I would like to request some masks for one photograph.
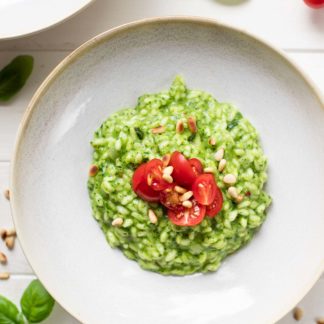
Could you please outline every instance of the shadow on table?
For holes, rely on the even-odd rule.
[[[240,5],[245,3],[251,0],[213,0],[216,2],[224,5],[231,6]]]
[[[312,10],[310,13],[310,18],[312,23],[318,30],[323,31],[324,31],[324,9],[320,9],[318,10]]]

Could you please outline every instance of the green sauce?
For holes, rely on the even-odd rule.
[[[266,171],[267,162],[259,142],[257,132],[251,124],[233,105],[219,102],[206,92],[188,89],[181,78],[177,76],[169,90],[155,94],[146,94],[140,97],[135,108],[125,109],[111,115],[96,132],[91,143],[94,149],[93,162],[100,168],[95,177],[89,177],[88,185],[94,217],[100,225],[110,246],[119,248],[127,258],[137,261],[142,268],[168,275],[184,275],[201,272],[215,271],[225,257],[249,242],[266,217],[266,210],[272,199],[262,190],[267,177]],[[176,150],[181,152],[188,158],[198,157],[205,167],[212,167],[215,171],[215,178],[223,193],[224,201],[222,211],[214,218],[205,217],[202,223],[193,227],[179,227],[169,221],[165,211],[161,205],[146,202],[137,197],[131,186],[131,179],[134,171],[138,165],[153,158],[159,158]],[[237,177],[236,187],[240,194],[246,195],[241,203],[235,203],[228,194],[226,185],[222,182],[224,175],[231,173]],[[226,168],[222,173],[217,171],[218,163],[215,159],[215,152],[221,147],[225,149]],[[194,116],[197,121],[198,132],[193,136],[186,125],[188,116]],[[153,209],[158,218],[157,224],[151,224],[148,215],[148,208]],[[182,119],[186,129],[181,133],[176,133],[176,122]],[[152,128],[165,125],[165,132],[158,134],[152,134]],[[117,218],[123,218],[123,223],[120,227],[112,226],[112,221]],[[209,140],[212,136],[216,141],[216,145],[210,145]]]

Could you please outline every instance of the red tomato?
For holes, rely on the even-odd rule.
[[[146,179],[147,184],[154,190],[159,191],[166,189],[169,185],[169,183],[165,181],[162,177],[163,174],[162,171],[163,162],[161,160],[157,159],[153,159],[146,163],[145,171]]]
[[[223,196],[221,191],[219,187],[216,187],[216,195],[212,203],[206,207],[206,215],[210,217],[214,217],[215,216],[219,213],[222,208],[223,202]]]
[[[180,152],[176,151],[172,153],[170,160],[169,165],[173,166],[173,171],[172,176],[174,180],[178,185],[186,187],[191,187],[191,186],[194,181],[196,177],[194,172],[191,167],[190,163],[188,161]]]
[[[210,205],[213,201],[215,199],[217,187],[215,180],[213,175],[209,174],[200,174],[196,179],[192,187],[192,189],[194,197],[200,204],[205,205]]]
[[[182,203],[180,200],[180,194],[175,191],[174,189],[175,185],[170,185],[170,187],[169,187],[164,190],[160,192],[160,203],[162,204],[169,209],[176,210],[181,209],[182,207]]]
[[[202,164],[199,159],[195,158],[192,158],[188,160],[189,164],[190,164],[192,169],[196,176],[197,176],[203,172],[203,169]]]
[[[195,200],[191,200],[193,204],[194,205],[190,208],[186,208],[182,207],[182,208],[176,211],[169,209],[168,210],[168,217],[170,221],[176,225],[181,226],[193,226],[197,225],[203,221],[206,211],[206,207],[199,204]]]
[[[309,6],[313,8],[317,8],[315,9],[319,8],[324,7],[324,0],[304,0],[305,3]]]
[[[134,191],[138,196],[144,200],[151,202],[155,202],[159,201],[159,193],[155,191],[151,188],[148,186],[145,174],[146,164],[141,164],[135,171],[132,178],[132,187]]]

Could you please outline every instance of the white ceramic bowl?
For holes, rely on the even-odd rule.
[[[174,17],[141,21],[119,27],[102,34],[86,43],[65,59],[46,80],[32,99],[20,128],[12,168],[12,206],[15,223],[22,246],[31,265],[43,283],[60,304],[84,323],[164,323],[198,324],[217,323],[272,323],[277,320],[299,301],[313,285],[323,269],[324,251],[324,170],[324,118],[323,101],[310,83],[288,59],[265,43],[243,32],[205,19]],[[87,191],[87,175],[91,157],[90,141],[95,130],[113,112],[125,106],[134,106],[139,95],[167,88],[177,73],[183,74],[190,88],[207,90],[220,100],[234,102],[259,131],[265,152],[269,158],[269,180],[267,188],[274,200],[263,227],[250,244],[227,259],[215,274],[180,277],[166,277],[139,269],[137,263],[128,260],[120,252],[109,247],[99,227],[92,217]]]

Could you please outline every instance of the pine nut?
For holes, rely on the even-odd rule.
[[[115,218],[112,222],[112,226],[118,227],[122,225],[123,223],[123,219],[119,217],[117,218]]]
[[[167,154],[163,156],[162,159],[163,167],[167,167],[170,161],[171,155],[169,154]]]
[[[236,183],[236,179],[237,180],[235,175],[231,174],[228,174],[224,176],[223,181],[224,183],[228,185],[232,185]]]
[[[184,131],[184,127],[183,122],[182,120],[178,120],[176,124],[176,132],[178,133],[182,133]]]
[[[7,262],[7,258],[5,254],[1,252],[0,253],[0,263],[2,264],[6,264]]]
[[[208,167],[204,168],[204,173],[214,173],[215,171],[213,167]]]
[[[215,154],[215,156],[214,156],[216,161],[221,161],[223,159],[224,155],[224,148],[220,148]]]
[[[16,230],[14,229],[10,229],[6,231],[6,237],[15,236],[16,236]]]
[[[195,117],[191,116],[188,119],[188,125],[189,129],[192,133],[196,133],[197,131],[197,126]]]
[[[4,273],[0,273],[0,280],[6,280],[10,278],[10,274],[6,272],[2,272]]]
[[[239,203],[241,203],[243,201],[244,197],[243,195],[238,195],[237,199],[236,197],[236,202]]]
[[[98,172],[99,171],[98,166],[94,165],[91,165],[89,169],[89,176],[93,176],[92,177],[96,175]]]
[[[162,177],[165,181],[169,183],[173,183],[173,179],[169,174],[165,174],[163,173]]]
[[[193,196],[193,192],[191,191],[187,191],[187,192],[180,196],[179,199],[181,202],[188,200]]]
[[[5,242],[6,245],[9,250],[10,248],[10,250],[14,248],[15,242],[15,237],[13,236],[9,236],[11,237],[6,237]]]
[[[165,126],[157,126],[159,127],[154,128],[151,130],[153,134],[159,134],[165,132]]]
[[[148,211],[148,215],[149,219],[152,224],[156,224],[158,220],[156,215],[152,209],[149,209]]]
[[[293,316],[296,321],[302,320],[301,319],[303,316],[303,311],[300,307],[296,307],[293,312]]]
[[[216,145],[216,139],[213,137],[212,136],[209,140],[209,144],[213,146]]]
[[[223,171],[226,165],[227,161],[225,159],[221,159],[218,166],[218,171],[221,172]]]
[[[4,195],[7,200],[10,200],[10,193],[9,189],[7,189],[4,191]]]
[[[152,185],[152,181],[153,181],[151,176],[149,173],[147,176],[147,183],[150,187]]]
[[[171,175],[173,171],[174,167],[173,169],[173,166],[169,166],[163,169],[163,174]]]
[[[4,239],[5,241],[5,239],[7,235],[7,230],[2,228],[0,230],[0,235],[3,241]]]
[[[238,193],[236,188],[234,187],[229,187],[228,190],[228,192],[231,197],[231,198],[236,199],[238,198]]]
[[[177,193],[183,194],[188,191],[187,190],[187,189],[184,188],[179,186],[175,186],[174,189]]]
[[[183,201],[182,205],[187,208],[192,208],[192,204],[193,205],[191,201],[187,200],[185,201]]]

